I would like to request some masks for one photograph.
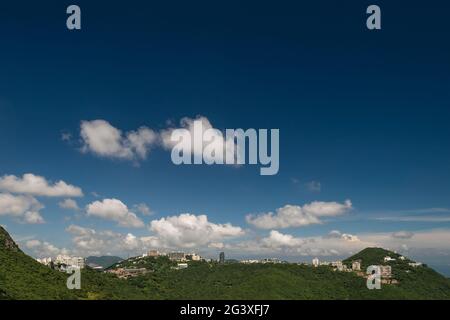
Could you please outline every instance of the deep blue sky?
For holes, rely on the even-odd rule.
[[[103,1],[75,1],[82,8],[82,31],[68,31],[65,26],[67,2],[36,1],[30,4],[18,2],[0,4],[0,175],[33,173],[54,181],[61,179],[82,188],[86,196],[78,201],[81,207],[96,199],[89,192],[96,192],[103,197],[117,198],[130,205],[145,201],[156,213],[152,219],[187,212],[207,214],[211,221],[248,227],[244,218],[247,213],[272,211],[287,204],[303,204],[316,200],[341,202],[350,198],[355,208],[350,215],[333,222],[287,231],[298,236],[322,235],[334,229],[352,233],[429,230],[449,227],[449,222],[368,222],[367,217],[384,216],[388,213],[431,208],[450,208],[450,104],[450,50],[448,18],[450,7],[445,1],[346,1],[311,1],[307,4],[296,1],[129,1],[120,4]],[[156,148],[138,168],[125,161],[103,159],[77,151],[80,120],[104,119],[125,132],[144,125],[156,130],[165,128],[167,122],[198,115],[206,116],[216,128],[280,128],[280,173],[272,177],[259,176],[259,167],[230,168],[225,166],[174,166],[170,161],[170,153]],[[22,237],[33,235],[54,243],[71,244],[64,230],[65,222],[55,199],[43,199],[46,225],[22,225],[1,216],[0,222]],[[365,28],[366,6],[375,3],[381,6],[383,30],[372,32]],[[114,223],[84,219],[78,224],[98,228],[114,228]],[[304,185],[311,181],[321,182],[321,192],[312,192]],[[76,140],[71,144],[61,142],[61,132],[70,132]],[[145,236],[148,230],[134,232]]]

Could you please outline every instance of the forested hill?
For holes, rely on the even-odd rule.
[[[334,271],[331,266],[321,266],[316,268],[309,265],[287,264],[253,264],[249,265],[238,263],[219,264],[215,262],[189,262],[188,268],[177,271],[176,264],[165,257],[154,258],[150,257],[129,259],[112,266],[109,271],[120,268],[138,268],[148,270],[144,274],[127,280],[118,278],[113,274],[95,271],[89,268],[82,270],[81,290],[68,290],[66,286],[67,274],[48,268],[22,252],[4,229],[0,227],[0,299],[239,299],[450,299],[450,281],[427,266],[411,267],[409,258],[401,261],[399,255],[379,248],[369,248],[343,261],[350,266],[353,261],[360,260],[363,268],[371,264],[391,265],[393,278],[399,282],[395,284],[383,284],[381,290],[368,290],[363,272],[346,272]],[[385,256],[390,256],[396,260],[388,262],[383,261]]]

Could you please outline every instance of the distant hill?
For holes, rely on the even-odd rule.
[[[86,258],[86,264],[92,266],[99,266],[105,269],[125,259],[115,256],[98,256],[100,257],[94,256],[90,256]]]
[[[401,255],[385,249],[381,248],[367,248],[354,255],[342,261],[348,265],[351,265],[351,262],[357,260],[361,260],[363,269],[371,265],[381,265],[385,264],[384,258],[388,256],[395,259],[400,261],[399,259]],[[413,262],[406,258],[405,263]]]
[[[251,300],[258,299],[280,300],[287,299],[450,299],[450,280],[426,266],[412,267],[408,265],[408,260],[402,261],[398,259],[389,263],[392,267],[393,275],[400,283],[383,285],[381,290],[367,290],[365,278],[353,272],[336,272],[329,266],[314,267],[294,264],[256,264],[248,265],[239,263],[219,264],[215,262],[188,262],[188,269],[174,270],[176,264],[165,257],[131,258],[115,264],[108,269],[113,270],[120,268],[144,268],[149,271],[143,275],[125,280],[108,273],[97,272],[87,268],[82,271],[82,289],[71,291],[66,288],[66,280],[68,275],[40,264],[22,252],[4,229],[0,227],[0,299],[189,299],[247,299]],[[363,268],[371,264],[386,264],[383,259],[387,255],[397,258],[395,253],[379,248],[368,248],[345,260],[349,265],[354,260],[361,260]]]
[[[429,267],[425,264],[419,267],[413,267],[408,264],[414,261],[405,257],[400,259],[401,255],[381,248],[367,248],[343,261],[349,266],[353,260],[361,260],[362,269],[364,270],[371,265],[391,265],[393,278],[399,281],[399,285],[395,287],[396,293],[406,298],[417,299],[450,299],[450,279],[447,278]],[[388,256],[396,260],[386,262],[383,259]]]

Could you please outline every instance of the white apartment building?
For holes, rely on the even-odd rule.
[[[85,259],[81,257],[73,257],[65,255],[58,255],[55,260],[54,262],[57,264],[63,264],[67,266],[77,267],[81,269],[85,267]]]
[[[53,259],[49,257],[49,258],[36,259],[36,261],[37,261],[42,264],[48,266],[50,265],[53,260],[51,260]]]
[[[334,267],[339,271],[343,271],[343,265],[342,261],[335,261],[331,263],[332,267]]]
[[[361,271],[361,261],[357,260],[358,261],[353,261],[352,264],[352,270],[355,271]]]
[[[384,262],[386,262],[395,261],[396,259],[389,256],[385,256],[387,257],[384,257]]]
[[[317,257],[312,260],[312,264],[314,267],[318,267],[320,264],[320,262],[318,258]]]

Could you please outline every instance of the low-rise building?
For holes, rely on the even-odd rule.
[[[244,264],[253,264],[260,263],[260,261],[255,259],[248,259],[244,260],[239,261]]]
[[[352,270],[355,271],[361,271],[361,260],[356,260],[352,262]]]
[[[419,267],[423,265],[421,262],[412,262],[407,264],[410,266],[415,267]]]
[[[186,256],[184,252],[172,252],[168,253],[168,258],[173,261],[184,261],[186,260]]]
[[[385,256],[387,257],[384,257],[384,262],[396,261],[396,259],[389,256]]]
[[[331,264],[332,267],[339,271],[343,271],[343,265],[342,261],[333,261]]]
[[[380,271],[382,279],[383,278],[390,278],[392,275],[392,267],[390,266],[380,266]]]
[[[77,267],[81,269],[85,267],[85,258],[79,257],[75,257],[64,255],[58,255],[54,261],[55,264],[60,265],[64,265],[70,267]]]
[[[150,250],[149,252],[148,250],[147,256],[150,257],[156,257],[160,256],[160,252],[157,250]]]
[[[277,258],[266,258],[264,259],[260,262],[265,264],[268,263],[279,264],[282,262]]]
[[[51,266],[50,265],[53,261],[54,260],[50,257],[46,258],[38,259],[35,260],[42,264],[47,266]]]
[[[185,256],[186,260],[196,261],[200,261],[201,260],[201,256],[196,254],[197,253],[191,253],[193,254],[189,254]]]

